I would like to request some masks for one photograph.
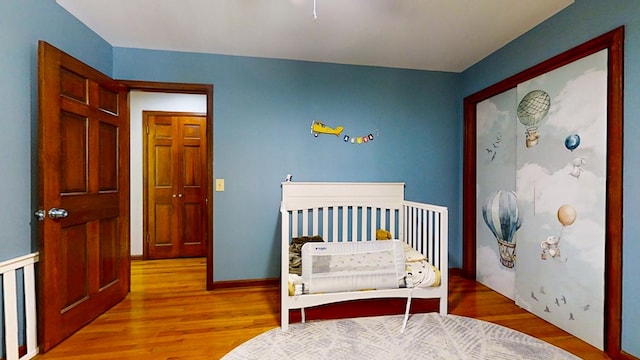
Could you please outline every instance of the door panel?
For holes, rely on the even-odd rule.
[[[118,280],[118,263],[116,260],[120,251],[120,245],[117,234],[118,224],[117,218],[112,218],[101,221],[100,226],[100,256],[99,260],[100,264],[99,269],[100,269],[99,288],[101,290]]]
[[[118,129],[116,125],[105,123],[100,123],[99,146],[99,162],[101,165],[99,169],[99,191],[117,191],[118,187]]]
[[[61,251],[62,259],[61,263],[62,267],[62,273],[65,274],[62,291],[60,293],[63,297],[61,302],[62,308],[61,312],[66,312],[75,304],[88,298],[87,257],[87,228],[83,225],[67,227],[62,233],[62,242]]]
[[[147,223],[148,239],[146,249],[148,258],[166,258],[200,256],[206,256],[206,199],[207,189],[206,120],[206,116],[197,114],[154,112],[144,112],[145,125],[148,130],[145,140],[147,181],[145,194],[147,203]]]
[[[88,183],[86,178],[87,174],[87,146],[86,142],[87,126],[87,118],[83,116],[79,116],[68,112],[63,112],[61,118],[60,124],[61,130],[61,139],[60,144],[61,148],[62,164],[60,178],[61,182],[59,190],[63,193],[86,192]]]
[[[129,290],[129,155],[127,89],[113,80],[46,43],[40,42],[39,50],[39,207],[46,212],[53,208],[63,209],[58,218],[45,216],[40,223],[39,232],[40,263],[39,270],[39,333],[40,349],[45,352],[124,298]]]
[[[200,203],[187,203],[185,200],[184,209],[184,224],[196,224],[201,221],[202,213]],[[184,245],[198,244],[201,242],[204,235],[200,226],[183,226],[182,238]]]
[[[172,246],[172,231],[175,227],[174,222],[173,210],[171,204],[163,204],[156,201],[154,218],[153,219],[155,225],[153,234],[155,239],[154,246]]]

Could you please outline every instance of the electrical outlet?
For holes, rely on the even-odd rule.
[[[224,179],[216,179],[215,186],[215,190],[219,192],[225,191],[224,190]]]

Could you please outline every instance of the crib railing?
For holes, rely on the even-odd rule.
[[[391,232],[393,238],[401,240],[425,255],[434,266],[441,270],[448,269],[448,211],[447,207],[409,201],[403,201],[397,206],[374,206],[365,203],[357,204],[335,204],[286,211],[282,210],[283,240],[282,247],[286,248],[291,238],[301,236],[320,235],[324,241],[333,242],[368,241],[376,239],[376,229],[385,229]],[[288,259],[283,257],[283,271],[287,265]]]
[[[432,265],[442,270],[448,268],[448,209],[445,207],[434,205],[408,201],[404,201],[402,214],[403,218],[402,224],[403,224],[399,238],[410,245],[428,258]]]
[[[0,274],[2,278],[2,297],[3,311],[4,325],[3,340],[0,344],[0,358],[7,360],[24,360],[33,358],[38,352],[37,337],[36,294],[36,288],[35,265],[38,261],[38,252],[5,261],[0,264]],[[1,348],[4,343],[4,349]]]
[[[295,210],[283,211],[283,246],[287,247],[291,237],[318,235],[328,242],[367,241],[376,239],[376,229],[384,229],[390,231],[393,238],[399,239],[407,243],[427,257],[433,265],[440,269],[447,269],[448,251],[447,242],[441,239],[448,239],[448,211],[446,207],[408,201],[402,201],[400,206],[373,206],[369,204],[334,204]]]
[[[286,231],[291,237],[317,235],[321,236],[325,241],[332,242],[367,241],[376,239],[376,229],[388,229],[397,239],[400,231],[400,207],[388,207],[372,206],[368,204],[339,204],[335,203],[330,205],[294,210],[283,213],[290,226]]]

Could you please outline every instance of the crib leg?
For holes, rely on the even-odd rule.
[[[303,306],[301,309],[301,322],[304,323],[306,322],[306,319],[305,310]]]
[[[405,313],[402,326],[401,333],[404,333],[406,326],[408,320],[411,302],[412,296],[412,290],[410,290],[407,300]]]
[[[439,304],[440,315],[445,316],[447,315],[448,311],[448,299],[446,296],[442,297],[441,295],[440,300],[440,306]]]
[[[284,332],[288,330],[289,322],[289,309],[288,307],[284,305],[284,301],[281,307],[281,328]]]

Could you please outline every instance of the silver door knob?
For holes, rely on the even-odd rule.
[[[67,210],[63,209],[55,208],[51,208],[48,212],[48,214],[49,218],[53,219],[64,218],[68,216],[68,214]]]
[[[34,211],[34,215],[39,221],[43,221],[45,218],[45,211],[41,209],[40,209],[35,212]]]

